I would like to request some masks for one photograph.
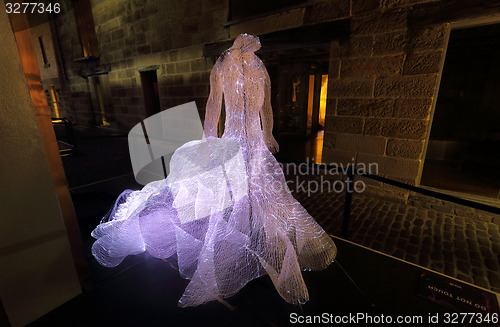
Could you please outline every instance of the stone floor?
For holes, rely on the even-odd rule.
[[[367,193],[353,193],[349,233],[349,240],[376,250],[496,292],[500,292],[500,235],[499,226],[491,222],[491,215],[448,202],[421,195],[410,195],[407,203],[397,199],[379,198]],[[344,193],[330,192],[317,192],[308,194],[299,188],[295,188],[294,195],[320,224],[331,234],[340,236],[344,209]],[[318,176],[309,176],[301,179],[312,179]]]

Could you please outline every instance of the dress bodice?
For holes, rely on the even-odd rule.
[[[223,138],[232,138],[237,140],[243,148],[243,152],[251,157],[254,152],[260,149],[277,152],[278,146],[272,135],[273,118],[270,100],[270,82],[268,73],[263,63],[254,53],[260,46],[260,41],[256,37],[248,35],[242,35],[236,39],[233,46],[222,54],[217,61],[212,71],[210,81],[210,94],[207,105],[204,127],[205,136],[217,137],[217,124],[220,114],[222,99],[224,97],[226,118]]]
[[[223,137],[234,138],[250,141],[253,145],[256,142],[263,143],[263,136],[259,112],[263,105],[264,101],[265,74],[261,69],[255,69],[264,67],[259,58],[254,55],[242,59],[234,58],[230,52],[223,59],[225,69],[221,72],[222,86],[222,91],[224,96],[226,117],[225,122],[225,128]]]

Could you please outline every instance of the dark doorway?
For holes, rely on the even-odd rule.
[[[500,194],[500,42],[500,24],[489,25],[452,30],[448,47],[425,160],[421,184],[442,189],[498,199]]]
[[[88,79],[90,87],[94,118],[96,125],[103,126],[110,126],[110,117],[112,105],[112,99],[110,91],[108,75],[106,74],[99,75],[89,76]]]
[[[144,99],[145,108],[146,116],[148,117],[155,114],[161,111],[160,104],[157,73],[156,70],[149,70],[140,72],[141,82]]]

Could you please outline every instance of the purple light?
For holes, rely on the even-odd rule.
[[[270,101],[270,80],[264,65],[254,52],[260,48],[259,38],[243,33],[235,41],[232,47],[221,55],[213,68],[210,79],[211,90],[207,105],[204,129],[205,137],[201,140],[188,142],[176,150],[170,163],[170,173],[167,179],[150,183],[139,191],[125,191],[118,200],[107,221],[103,221],[91,234],[97,239],[92,248],[93,254],[101,265],[112,267],[117,265],[128,255],[146,251],[156,258],[167,258],[177,253],[180,275],[191,280],[178,304],[183,307],[199,305],[216,299],[229,297],[235,294],[252,279],[268,274],[280,295],[289,303],[305,303],[308,299],[308,292],[301,274],[301,270],[322,270],[335,259],[336,247],[331,239],[289,192],[282,170],[271,152],[278,151],[278,145],[272,134],[272,111]],[[225,133],[217,139],[217,126],[223,96],[225,100],[226,110]]]

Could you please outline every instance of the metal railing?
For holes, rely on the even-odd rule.
[[[309,170],[318,172],[322,170],[334,171],[337,174],[342,174],[346,176],[346,180],[344,208],[341,232],[341,237],[347,239],[349,235],[349,228],[352,203],[352,194],[354,190],[354,180],[356,175],[364,177],[406,190],[464,206],[494,214],[500,215],[500,207],[494,206],[479,202],[470,200],[452,195],[416,186],[411,185],[374,174],[367,173],[363,171],[356,169],[351,165],[347,165],[347,167],[341,167],[323,164],[308,163],[294,160],[279,160],[283,163],[290,163],[300,165],[306,165]]]
[[[348,238],[349,234],[349,225],[351,209],[354,179],[356,175],[365,177],[377,181],[400,188],[410,191],[442,200],[484,211],[491,213],[500,215],[500,207],[494,206],[479,202],[473,201],[455,196],[420,187],[407,184],[377,175],[371,174],[358,170],[351,166],[350,166],[345,170],[346,180],[346,190],[344,207],[344,211],[341,234],[343,238]]]

